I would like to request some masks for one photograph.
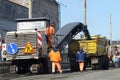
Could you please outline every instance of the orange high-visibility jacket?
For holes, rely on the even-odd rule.
[[[50,62],[51,61],[56,62],[60,62],[61,60],[60,51],[54,52],[52,49],[49,53]]]
[[[54,28],[55,27],[50,26],[46,28],[46,31],[47,35],[53,35],[55,33]]]

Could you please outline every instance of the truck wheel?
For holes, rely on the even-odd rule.
[[[99,67],[98,63],[94,63],[93,65],[92,63],[92,70],[98,70],[99,68]]]
[[[15,72],[19,74],[24,74],[28,72],[29,71],[28,67],[24,66],[16,66],[15,68]]]
[[[73,62],[75,63],[70,64],[70,67],[71,71],[75,72],[73,71],[79,71],[79,64],[77,62]]]
[[[100,70],[104,69],[103,68],[103,60],[104,60],[102,56],[99,56],[98,59],[98,65]]]
[[[50,73],[49,72],[49,68],[50,69],[48,65],[49,63],[49,61],[47,57],[43,58],[41,58],[41,70],[42,68],[41,73],[46,74]]]
[[[19,73],[18,66],[15,66],[15,72],[18,73]]]
[[[43,68],[42,64],[38,64],[40,65],[37,67],[37,73],[42,74],[43,74]]]
[[[114,64],[115,68],[118,68],[119,66],[118,62],[115,62]]]
[[[91,67],[92,67],[92,70],[96,70],[96,67],[93,63]]]
[[[107,56],[105,56],[104,66],[104,70],[108,70],[109,68],[109,60]]]

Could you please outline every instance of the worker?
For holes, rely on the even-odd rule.
[[[48,42],[49,48],[52,48],[52,38],[55,33],[54,29],[55,23],[52,23],[51,25],[46,28],[46,34]]]
[[[51,48],[53,49],[49,52],[49,56],[51,63],[52,61],[52,72],[54,75],[55,71],[56,66],[57,67],[60,74],[62,73],[61,64],[60,66],[61,59],[60,50],[59,52],[58,48]]]
[[[76,58],[77,63],[78,61],[79,67],[80,72],[83,72],[84,68],[86,55],[82,48],[81,47],[79,51],[77,51]]]
[[[118,47],[116,46],[114,46],[114,55],[118,55]]]
[[[109,53],[108,52],[107,56],[110,61],[111,58],[111,54]]]

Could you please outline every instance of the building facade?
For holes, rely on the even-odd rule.
[[[33,4],[32,7],[32,16],[33,18],[40,17],[48,17],[46,18],[50,19],[50,21],[55,23],[56,26],[55,29],[56,32],[59,28],[59,22],[60,24],[59,17],[59,7],[58,9],[59,5],[56,1],[57,0],[31,0],[33,1],[32,4]]]
[[[17,4],[25,7],[29,7],[29,2],[32,0],[9,0],[9,1]]]
[[[59,28],[59,13],[58,6],[59,6],[57,2],[56,1],[56,0],[0,0],[0,9],[1,7],[0,12],[0,33],[3,39],[4,40],[6,32],[9,31],[13,31],[17,29],[17,26],[15,20],[18,18],[28,18],[29,14],[30,5],[30,1],[31,1],[32,5],[32,9],[31,7],[32,12],[32,14],[31,12],[33,18],[45,17],[49,19],[50,19],[51,22],[55,22],[56,25],[55,30],[57,31]]]
[[[6,32],[8,31],[12,31],[17,29],[16,26],[16,24],[15,19],[20,18],[27,18],[28,16],[27,11],[28,13],[28,9],[27,8],[14,3],[7,0],[0,0],[0,33],[3,39],[4,40]]]

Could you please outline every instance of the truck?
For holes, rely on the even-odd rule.
[[[72,40],[71,41],[68,45],[68,51],[70,59],[70,65],[71,71],[79,70],[78,69],[78,64],[76,62],[76,55],[77,51],[81,48],[83,48],[84,52],[86,53],[85,66],[88,67],[92,67],[92,69],[109,69],[109,61],[107,56],[108,50],[108,42],[107,44],[108,40],[105,38],[107,37],[96,35],[98,36],[91,36],[91,39],[89,40],[82,39]]]
[[[18,19],[16,20],[17,24],[17,30],[15,31],[11,31],[6,33],[5,41],[7,49],[6,50],[6,60],[11,62],[12,63],[10,64],[15,66],[15,72],[18,73],[23,73],[32,72],[33,70],[33,65],[37,65],[36,67],[37,72],[42,73],[51,73],[51,63],[49,59],[48,54],[49,53],[47,39],[45,34],[46,28],[46,27],[50,25],[50,19],[49,19],[45,17],[40,17],[42,18],[26,18]],[[85,25],[79,22],[73,22],[69,23],[64,26],[57,31],[56,32],[53,38],[53,45],[58,47],[61,52],[65,47],[73,38],[76,34],[82,31],[84,32],[86,37],[89,38],[90,38],[88,32],[89,34],[89,32],[85,26]]]
[[[6,55],[7,61],[10,61],[12,65],[15,65],[15,72],[18,73],[26,73],[33,70],[31,69],[33,68],[31,68],[33,64],[38,64],[43,67],[41,67],[44,71],[42,72],[45,73],[47,72],[47,62],[46,58],[48,47],[46,38],[45,34],[46,26],[49,26],[50,22],[48,19],[44,18],[31,18],[33,19],[21,18],[23,19],[18,19],[16,20],[17,24],[17,31],[13,31],[7,32],[5,38],[5,42],[7,47],[6,51],[7,49],[7,53]],[[43,66],[41,64],[42,61]],[[40,70],[39,68],[38,72]],[[44,68],[46,68],[46,69],[43,69]]]

